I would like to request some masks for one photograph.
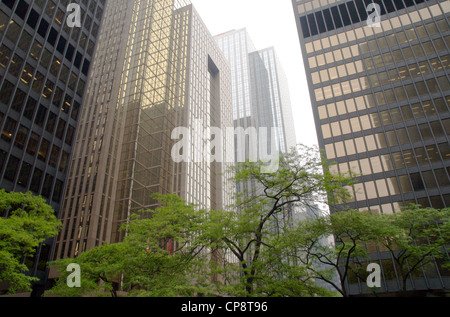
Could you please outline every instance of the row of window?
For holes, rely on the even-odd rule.
[[[59,203],[62,197],[63,183],[61,180],[57,179],[52,175],[44,172],[35,166],[34,171],[33,170],[33,166],[25,162],[24,161],[20,167],[20,159],[12,155],[11,154],[5,168],[3,178],[12,182],[16,181],[16,183],[28,189],[28,184],[31,191],[38,193],[47,198],[51,198],[53,202]],[[3,161],[6,157],[6,152],[1,151],[0,155]]]
[[[7,69],[10,74],[20,79],[21,82],[26,85],[31,85],[32,89],[45,98],[49,100],[55,87],[53,80],[47,79],[44,86],[45,75],[43,74],[16,53],[13,55],[13,51],[3,44],[0,47],[0,67]],[[63,83],[68,85],[68,87],[82,97],[83,93],[84,93],[85,81],[79,77],[76,73],[70,72],[69,68],[65,65],[55,56],[52,59],[52,55],[47,49],[41,50],[43,47],[35,40],[30,52],[30,56],[37,61],[42,66]]]
[[[382,68],[387,68],[409,60],[416,60],[422,57],[437,54],[448,50],[443,40],[440,38],[434,40],[392,51],[376,55],[372,57],[367,57],[362,60],[351,61],[341,65],[333,66],[311,73],[312,80],[314,85],[350,76],[367,71]],[[403,75],[404,71],[402,71],[405,67],[409,67],[413,77],[421,74],[430,74],[432,69],[435,72],[443,69],[441,64],[448,65],[449,55],[441,57],[442,62],[437,58],[430,59],[431,68],[426,60],[419,63],[419,68],[417,63],[411,63],[403,68],[399,67],[400,74]],[[390,73],[392,82],[398,81],[399,76],[394,70],[390,70]],[[444,38],[450,48],[450,35]],[[327,64],[334,62],[332,56],[330,61],[326,60]],[[419,74],[416,70],[420,70]],[[406,72],[406,76],[409,74]]]
[[[381,16],[403,9],[406,7],[410,7],[424,2],[429,0],[405,0],[404,4],[402,0],[355,0],[344,3],[312,13],[300,17],[300,21],[303,37],[306,38],[327,32],[357,23],[366,21],[368,16],[367,6],[372,3],[378,3],[382,12],[378,12]]]
[[[346,187],[350,194],[349,202],[362,201],[393,196],[403,194],[420,191],[425,189],[429,190],[444,187],[450,186],[449,176],[447,174],[446,169],[435,169],[437,170],[423,171],[419,173],[412,173],[408,175],[402,175],[398,177],[385,178],[356,184]],[[448,172],[450,172],[450,168],[448,168]]]
[[[70,29],[66,28],[65,21],[66,8],[68,4],[74,2],[71,0],[61,0],[62,9],[58,7],[56,3],[52,0],[36,0],[35,3],[46,15],[52,19],[59,25],[64,27],[67,34],[70,34]],[[22,0],[17,1],[15,0],[2,0],[3,3],[12,10],[16,2],[18,2],[17,6],[14,12],[24,20],[28,11],[29,5],[26,1]],[[87,12],[82,5],[80,8],[81,23],[84,21],[84,28],[89,30],[93,24],[92,33],[95,37],[97,37],[98,27],[97,23],[93,23],[93,19],[85,13]],[[83,0],[82,2],[96,19],[100,21],[103,14],[103,9],[98,5],[98,1],[92,0],[89,6],[88,5],[89,0]],[[30,13],[33,17],[34,20],[36,15],[33,8]],[[104,5],[105,0],[99,1]]]
[[[433,138],[449,135],[449,125],[445,126],[446,131],[443,130],[439,121],[435,121],[430,124],[426,123],[416,126],[412,126],[405,128],[400,128],[395,130],[391,130],[384,133],[369,134],[362,137],[353,138],[348,140],[331,143],[325,145],[326,157],[331,160],[332,159],[358,154],[364,153],[368,151],[373,151],[401,145],[408,145],[415,142],[435,139]],[[448,158],[447,153],[444,156]]]
[[[415,288],[421,288],[419,285],[423,284],[424,289],[428,288],[429,286],[432,279],[440,279],[440,276],[449,276],[450,274],[449,270],[444,267],[446,260],[437,259],[436,264],[433,262],[425,264],[417,268],[411,273],[411,277],[415,279]],[[382,291],[400,291],[399,285],[401,285],[402,278],[400,274],[400,269],[394,260],[390,258],[376,261],[380,265],[382,274]],[[371,290],[367,288],[367,279],[370,273],[366,271],[366,269],[370,263],[351,264],[351,268],[348,272],[348,283],[355,287],[357,286],[360,288],[358,292],[371,293]],[[374,243],[373,247],[368,247],[368,251],[376,253],[377,251]],[[380,252],[388,251],[380,245],[378,245]],[[427,279],[427,284],[421,279]],[[384,281],[389,281],[390,283],[386,285]]]
[[[58,32],[55,28],[51,27],[48,35],[47,42],[66,58],[69,63],[73,63],[76,68],[81,70],[86,76],[91,62],[86,57],[82,64],[83,54],[77,50],[72,44],[68,43],[67,39],[62,34],[57,42]],[[32,36],[25,29],[22,33],[22,27],[14,20],[9,21],[9,17],[0,10],[0,36],[5,32],[5,37],[13,43],[18,43],[20,48],[27,54],[29,47],[32,42]],[[35,40],[34,39],[34,44],[29,54],[35,59],[39,59],[39,54],[43,45]],[[37,32],[45,39],[48,28],[51,26],[43,18]],[[30,13],[30,17],[33,15],[36,21],[28,19],[26,23],[34,29],[35,29],[39,14],[32,9]],[[94,46],[94,42],[89,39],[88,54],[92,55]],[[80,38],[80,47],[84,48],[86,44],[87,35]],[[49,58],[43,60],[49,60],[52,54],[48,53]]]
[[[2,94],[0,97],[0,101],[7,105],[11,102],[11,109],[20,114],[23,112],[24,117],[32,121],[37,109],[37,101],[31,96],[27,98],[25,92],[18,87],[14,94],[14,87],[12,83],[7,80],[5,80],[1,88]],[[64,91],[58,87],[54,90],[52,104],[63,113],[70,115],[71,118],[76,121],[78,117],[81,105],[77,101],[73,101],[72,97],[68,94],[64,94]],[[50,91],[53,92],[53,83],[47,79],[46,85],[44,87],[44,93],[49,90],[48,94],[51,95]],[[44,108],[45,113],[38,118],[40,119],[45,118],[48,109],[41,104],[40,108]],[[42,127],[44,123],[43,121],[36,118],[35,123]],[[54,118],[60,113],[57,110],[57,115],[50,111],[50,118]],[[51,134],[54,128],[51,128],[46,130]],[[45,99],[50,99],[50,95]]]
[[[436,145],[430,145],[425,147],[421,146],[413,149],[394,152],[390,154],[387,154],[340,163],[330,166],[330,172],[336,175],[340,174],[344,175],[361,176],[366,176],[386,172],[419,166],[428,165],[450,159],[450,144],[447,142]]]
[[[413,74],[408,73],[408,68],[404,67],[401,74],[396,68],[391,71],[372,75],[368,77],[372,81],[369,87],[367,78],[357,78],[327,86],[318,88],[314,90],[316,101],[319,102],[347,95],[353,93],[358,93],[371,87],[375,88],[384,85],[397,82],[401,79],[414,78],[422,75],[421,71],[414,72]],[[400,86],[393,89],[387,89],[374,94],[374,96],[381,106],[382,105],[399,102],[409,99],[415,98],[419,96],[424,96],[444,92],[450,89],[450,82],[448,76],[441,76],[437,78],[431,78],[424,81],[415,82],[404,86]],[[442,69],[442,65],[436,63],[438,69]],[[392,76],[397,76],[390,79],[388,73]],[[449,64],[444,68],[450,68]],[[417,68],[414,64],[413,67],[417,70]]]
[[[14,146],[20,149],[24,149],[28,154],[33,156],[38,154],[38,159],[46,163],[49,158],[49,165],[55,168],[61,151],[60,147],[54,144],[50,152],[51,142],[43,138],[41,142],[39,135],[34,132],[31,132],[29,128],[19,124],[14,119],[7,117],[1,135],[1,139],[8,143],[14,142]],[[66,130],[66,121],[59,119],[55,136],[63,140],[65,133],[65,143],[70,145],[73,141],[75,130],[70,124]],[[67,155],[64,151],[63,157],[59,167],[60,172],[65,173],[67,166]],[[54,128],[56,125],[56,120],[52,122]]]
[[[424,207],[431,207],[437,209],[442,209],[450,206],[450,194],[446,194],[442,196],[444,197],[431,195],[427,197],[421,198],[417,198],[414,200],[406,200],[403,202],[396,202],[379,205],[372,205],[365,207],[359,208],[359,211],[364,212],[368,212],[380,214],[390,214],[400,212],[402,208],[409,206],[412,204],[417,204]]]
[[[335,49],[321,54],[317,54],[308,58],[308,64],[311,69],[329,64],[336,63],[350,58],[357,59],[362,55],[372,52],[375,58],[382,58],[378,56],[380,51],[389,47],[394,48],[403,44],[408,44],[418,38],[422,40],[422,44],[427,54],[433,54],[433,47],[430,41],[430,37],[423,26],[405,31],[401,31],[385,36],[380,36],[367,42],[352,45],[348,45],[344,47]],[[443,34],[450,29],[446,20],[441,20],[437,22],[440,29],[440,33],[433,22],[426,25],[430,34]],[[436,51],[441,51],[445,50],[445,46],[441,39],[434,39],[433,42],[436,47]],[[416,57],[406,49],[402,51],[406,60]],[[395,63],[402,62],[401,53],[394,53]],[[412,47],[417,48],[413,51],[420,56],[419,42]],[[447,35],[444,38],[449,48],[449,40]],[[418,35],[414,32],[416,31]]]
[[[415,119],[414,118],[418,119],[439,114],[446,114],[449,110],[447,104],[450,104],[450,96],[446,96],[446,101],[442,98],[436,98],[432,100],[422,100],[422,103],[416,103],[410,104],[400,107],[400,112],[398,108],[393,108],[389,109],[390,115],[382,115],[382,121],[385,126],[389,124],[403,122],[399,120],[407,121]],[[364,95],[325,105],[318,107],[319,118],[322,120],[353,113],[359,111],[376,107],[375,97],[372,95]],[[380,102],[379,107],[383,106],[385,104]],[[388,97],[390,94],[391,90],[388,90]],[[378,100],[382,100],[381,96],[377,99]],[[375,119],[379,119],[378,118],[375,114]],[[378,96],[378,93],[374,94]]]
[[[350,46],[350,43],[358,39],[359,40],[378,34],[377,39],[373,39],[369,41],[364,41],[360,46],[362,52],[366,52],[370,48],[376,46],[375,41],[377,41],[380,48],[384,48],[387,40],[391,46],[396,46],[407,42],[407,39],[428,38],[436,34],[443,34],[449,30],[449,26],[446,19],[441,19],[436,22],[430,22],[424,25],[417,25],[411,28],[409,24],[414,24],[420,21],[425,21],[433,16],[437,18],[441,16],[442,12],[437,4],[428,9],[427,7],[401,16],[383,20],[380,28],[361,27],[325,37],[305,44],[306,50],[308,54],[322,50],[325,50],[331,47],[339,45]],[[385,39],[381,34],[385,34],[394,29],[394,33],[387,35]],[[403,25],[408,29],[404,31],[399,28]]]
[[[391,112],[387,110],[366,115],[363,115],[330,123],[324,124],[321,127],[323,138],[326,139],[363,131],[365,131],[378,128],[382,126],[388,126],[394,123],[399,123],[404,121],[398,108],[394,108]],[[442,124],[438,121],[434,121],[430,122],[431,130],[435,138],[447,135],[450,135],[450,119],[443,119]],[[413,126],[407,128],[411,141],[411,143],[420,142],[421,138],[416,128]],[[419,125],[419,130],[425,133],[424,137],[428,138],[431,137],[428,129],[426,129],[426,123],[423,129],[423,125]],[[392,146],[398,145],[398,141],[394,140],[389,142],[391,147]],[[409,141],[401,139],[401,145],[403,141]],[[444,126],[445,130],[441,127]]]

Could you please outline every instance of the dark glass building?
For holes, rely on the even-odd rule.
[[[37,195],[42,195],[54,209],[59,217],[67,175],[89,70],[95,48],[96,40],[104,10],[105,0],[1,0],[0,5],[0,127],[1,131],[0,148],[0,187],[8,191],[24,192],[31,191]],[[52,241],[48,241],[39,248],[34,260],[28,259],[32,275],[40,278],[40,282],[34,287],[36,294],[46,282],[47,276],[46,264],[51,258],[52,250],[54,246]],[[67,12],[68,3],[78,3],[81,9],[81,27],[69,27],[65,20],[72,12]]]
[[[450,84],[449,79],[450,55],[449,0],[356,0],[352,1],[322,0],[293,0],[304,63],[308,77],[309,87],[320,147],[328,159],[337,162],[332,171],[344,173],[351,171],[358,175],[356,184],[349,189],[353,196],[350,206],[363,211],[368,209],[381,213],[391,213],[399,211],[402,206],[412,203],[439,208],[450,207],[450,147],[449,143],[450,125]],[[437,290],[448,289],[450,285],[449,272],[442,267],[441,263],[435,263],[424,268],[408,281],[408,290]],[[382,265],[383,275],[382,292],[394,292],[399,290],[398,276],[392,259],[377,246],[370,246],[371,255]],[[352,295],[368,292],[365,282],[351,276],[348,281]],[[372,3],[378,5],[379,11],[375,11],[368,6]],[[337,210],[342,206],[336,205],[332,210]]]

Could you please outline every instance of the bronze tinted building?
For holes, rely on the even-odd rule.
[[[120,242],[123,238],[123,232],[119,232],[119,227],[128,220],[131,212],[158,207],[158,202],[151,199],[151,193],[176,194],[189,202],[204,208],[220,208],[230,203],[231,192],[228,186],[227,162],[233,162],[233,141],[223,135],[223,162],[210,163],[202,133],[210,127],[224,128],[233,126],[232,119],[230,73],[229,67],[208,31],[192,6],[185,1],[161,0],[109,0],[106,5],[104,22],[100,32],[98,45],[86,94],[86,101],[82,112],[79,132],[75,141],[75,147],[63,209],[63,229],[58,239],[56,258],[72,257],[101,244]],[[179,127],[189,128],[192,132],[188,151],[194,159],[176,164],[171,154],[176,140],[172,140],[172,132]]]
[[[351,171],[358,175],[356,184],[349,189],[353,197],[350,206],[362,211],[368,209],[382,213],[398,212],[402,206],[415,203],[436,208],[450,207],[450,147],[449,143],[450,125],[450,85],[448,76],[450,64],[450,31],[448,18],[450,9],[450,2],[445,0],[379,0],[375,1],[293,0],[304,62],[307,75],[320,147],[328,159],[337,162],[332,171],[345,173]],[[412,290],[436,289],[449,288],[449,274],[439,262],[425,268],[409,281],[408,288]],[[370,246],[371,255],[382,264],[384,282],[382,286],[383,291],[398,291],[398,277],[391,258],[376,246]],[[367,291],[366,285],[354,277],[349,277],[349,283],[353,294]],[[368,7],[372,2],[379,6],[379,13]],[[380,19],[380,25],[375,24],[377,15]],[[337,210],[341,207],[337,205],[332,209]]]

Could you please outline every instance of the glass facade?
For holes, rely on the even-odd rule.
[[[254,102],[254,106],[259,111],[255,111],[261,119],[260,126],[277,128],[276,136],[279,143],[279,150],[286,153],[289,149],[297,144],[296,139],[290,95],[286,76],[274,48],[270,47],[250,54],[250,62],[252,90],[252,94]],[[268,103],[268,107],[261,107],[260,105]]]
[[[69,182],[64,200],[63,217],[63,229],[58,239],[56,258],[72,257],[101,244],[121,242],[124,233],[117,229],[128,220],[131,213],[157,207],[159,203],[150,198],[152,193],[177,194],[188,202],[196,204],[201,208],[221,208],[231,202],[231,190],[228,184],[227,163],[209,162],[202,133],[206,129],[212,127],[224,128],[233,126],[231,102],[230,69],[225,59],[193,7],[187,1],[155,0],[136,0],[132,1],[108,0],[105,10],[105,15],[86,95],[86,102],[82,112],[79,132],[75,141],[75,149],[69,175]],[[182,151],[189,151],[195,160],[177,163],[172,159],[171,152],[175,142],[172,138],[172,133],[176,127],[192,128],[190,148]],[[233,142],[223,134],[223,148],[224,162],[233,161]]]
[[[261,128],[267,128],[267,152],[278,151],[286,152],[290,148],[296,144],[296,139],[287,80],[282,67],[273,48],[268,48],[264,50],[257,50],[245,28],[231,31],[215,36],[216,41],[230,64],[232,84],[233,116],[235,127],[244,129],[255,128],[257,132]],[[239,163],[244,156],[241,152],[242,141],[235,134],[235,161]],[[245,140],[245,159],[250,159],[249,149],[254,145]],[[252,184],[237,184],[238,192],[252,188]],[[258,154],[262,151],[259,144],[257,148]]]
[[[0,187],[8,191],[24,192],[31,191],[35,194],[43,196],[59,216],[79,118],[84,98],[88,75],[103,14],[105,0],[84,0],[80,1],[58,0],[1,0],[0,5],[0,128],[1,132],[0,147]],[[51,240],[40,246],[30,273],[40,278],[42,285],[46,280],[46,267],[54,246]],[[79,3],[81,10],[81,27],[70,28],[67,24],[67,5],[71,2]]]
[[[328,159],[337,163],[332,168],[333,172],[347,173],[351,171],[357,175],[357,183],[348,188],[352,195],[351,207],[361,210],[369,210],[381,213],[391,213],[399,211],[401,207],[412,203],[439,208],[450,207],[450,150],[449,139],[450,115],[449,111],[450,99],[449,62],[450,54],[449,1],[416,0],[340,1],[331,0],[309,1],[293,1],[306,70],[320,145]],[[449,272],[437,264],[410,281],[410,289],[440,289],[450,287]],[[373,248],[383,265],[385,276],[391,276],[393,280],[387,278],[383,286],[384,291],[397,291],[398,285],[391,261],[380,249]],[[380,24],[369,26],[370,10],[365,9],[372,1],[380,6]],[[350,282],[353,293],[363,292],[364,287],[354,277]],[[338,210],[340,206],[336,205],[333,209]]]

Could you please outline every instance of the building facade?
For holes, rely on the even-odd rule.
[[[401,207],[412,203],[439,208],[450,207],[450,147],[449,143],[450,125],[450,86],[449,79],[450,55],[449,0],[379,0],[375,1],[293,0],[294,8],[309,87],[320,147],[328,159],[337,162],[331,171],[345,173],[351,171],[358,176],[356,184],[348,188],[353,197],[349,206],[363,211],[368,209],[381,213],[398,212]],[[425,268],[408,282],[408,290],[447,289],[450,285],[449,273],[439,262]],[[375,245],[368,251],[382,264],[383,276],[382,292],[394,292],[399,290],[399,280],[392,259]],[[349,280],[351,294],[360,294],[368,291],[363,282],[352,276]],[[341,206],[337,205],[332,208],[337,211]]]
[[[25,192],[30,191],[37,195],[42,195],[59,215],[79,118],[84,98],[88,75],[103,14],[105,0],[86,0],[74,2],[80,5],[81,27],[71,27],[65,22],[68,16],[67,7],[69,0],[1,0],[0,5],[0,127],[1,131],[0,148],[0,187],[8,191]],[[48,241],[38,249],[35,259],[27,259],[28,267],[32,268],[30,274],[41,279],[40,284],[45,283],[47,270],[46,265],[51,257],[53,242]]]
[[[250,73],[252,92],[254,107],[259,118],[259,126],[268,127],[276,127],[276,133],[278,146],[280,152],[285,153],[297,144],[294,125],[292,108],[287,79],[283,68],[274,48],[270,47],[249,54],[250,62]]]
[[[289,91],[286,77],[273,47],[262,50],[257,50],[246,29],[240,29],[231,31],[215,36],[216,41],[230,64],[231,70],[233,113],[234,124],[236,128],[241,128],[246,131],[253,129],[259,134],[261,128],[267,131],[266,137],[258,135],[257,145],[252,144],[250,132],[246,141],[246,136],[241,136],[236,132],[235,137],[235,162],[241,162],[245,159],[263,159],[264,155],[271,154],[278,158],[278,153],[285,152],[297,143],[294,129]],[[253,184],[237,184],[237,191],[254,190]],[[262,144],[267,141],[266,146]]]
[[[211,162],[210,151],[204,151],[210,140],[204,138],[204,131],[214,127],[222,129],[233,126],[231,102],[230,70],[221,52],[193,7],[186,1],[162,0],[109,0],[106,5],[103,26],[100,31],[98,45],[86,94],[86,102],[81,116],[79,133],[76,138],[74,155],[71,164],[63,211],[63,229],[58,239],[55,258],[73,257],[84,251],[103,244],[121,242],[124,236],[119,230],[120,226],[129,220],[130,214],[139,210],[157,208],[159,203],[151,198],[152,193],[168,194],[173,193],[201,208],[221,208],[231,203],[231,190],[228,185],[229,172],[227,162],[233,162],[233,142],[223,133],[222,140],[223,159]],[[179,135],[173,132],[180,128],[189,129],[189,143],[180,151],[173,151]],[[186,158],[178,162],[176,158],[182,151]]]

